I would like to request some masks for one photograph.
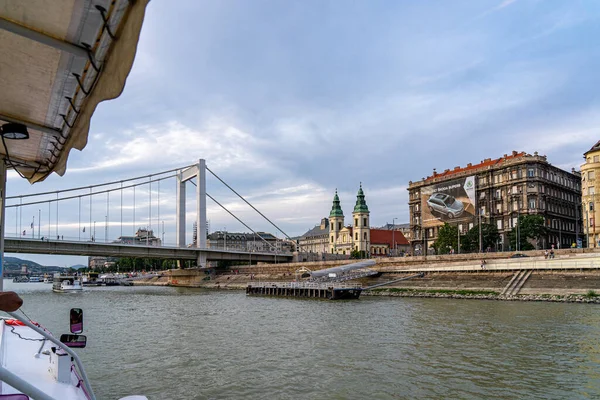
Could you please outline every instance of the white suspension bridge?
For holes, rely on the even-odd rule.
[[[276,262],[289,261],[292,257],[291,249],[295,247],[291,238],[272,221],[206,166],[205,160],[200,159],[197,164],[121,180],[40,193],[10,196],[6,200],[5,252],[19,253],[128,257],[140,257],[196,261],[197,265],[204,267],[207,261],[218,260],[242,260]],[[251,250],[234,244],[207,243],[207,197],[252,233],[254,245]],[[273,236],[256,231],[206,191],[206,171],[238,197],[249,207],[282,234],[283,239],[272,240]],[[172,207],[165,207],[165,197],[173,193],[168,191],[168,181],[175,181],[175,237],[165,238],[164,220],[173,220]],[[188,183],[194,186],[195,192],[194,226],[191,232],[186,229],[186,191]],[[160,234],[154,237],[154,229]]]

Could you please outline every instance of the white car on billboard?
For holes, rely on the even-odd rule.
[[[463,203],[452,196],[444,193],[435,193],[426,201],[430,211],[435,211],[442,214],[447,216],[449,218],[454,218],[458,217],[463,214],[465,209]]]

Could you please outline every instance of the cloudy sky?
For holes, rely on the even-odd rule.
[[[583,153],[597,141],[600,124],[600,20],[600,2],[593,0],[451,0],[427,1],[263,0],[181,1],[152,1],[148,7],[135,63],[121,98],[101,104],[93,118],[88,146],[81,152],[72,151],[65,177],[53,176],[33,186],[11,175],[7,194],[16,195],[113,181],[157,172],[194,163],[199,158],[293,237],[306,231],[329,213],[334,190],[338,188],[345,215],[351,215],[359,182],[363,183],[373,227],[393,221],[408,222],[407,184],[438,171],[515,151],[546,154],[550,162],[566,169],[579,168]],[[91,214],[86,205],[80,218],[77,202],[61,203],[57,225],[54,206],[26,206],[19,218],[13,208],[7,211],[7,234],[28,228],[32,218],[41,215],[41,234],[81,237],[80,226],[89,225],[89,219],[96,221],[96,237],[102,240],[108,220],[108,241],[121,235],[119,195],[113,194],[107,219],[106,196],[95,196]],[[124,234],[131,234],[135,226],[165,225],[165,243],[174,242],[174,180],[162,182],[158,216],[158,188],[153,186],[151,224],[148,220],[148,188],[137,188],[136,221],[132,221],[131,191],[125,193]],[[274,232],[273,228],[210,179],[207,190],[255,229]],[[208,211],[211,230],[248,231],[211,202]],[[86,260],[74,257],[27,256],[44,264],[65,265]],[[193,199],[190,195],[188,222],[193,221]]]

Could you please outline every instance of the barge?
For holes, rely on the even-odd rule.
[[[334,300],[351,299],[358,299],[363,289],[360,285],[356,284],[323,283],[307,282],[264,282],[266,283],[249,284],[246,289],[246,294],[253,296],[287,297],[298,298],[310,298]]]

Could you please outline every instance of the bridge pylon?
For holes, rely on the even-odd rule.
[[[189,180],[196,178],[196,214],[197,234],[196,247],[202,249],[207,249],[207,229],[206,224],[207,220],[206,207],[206,163],[204,159],[199,159],[198,164],[181,171],[176,174],[177,183],[176,198],[176,242],[178,247],[186,247],[186,222],[185,218],[186,212],[186,188],[185,183]],[[206,266],[206,253],[199,253],[197,265],[202,267]]]

